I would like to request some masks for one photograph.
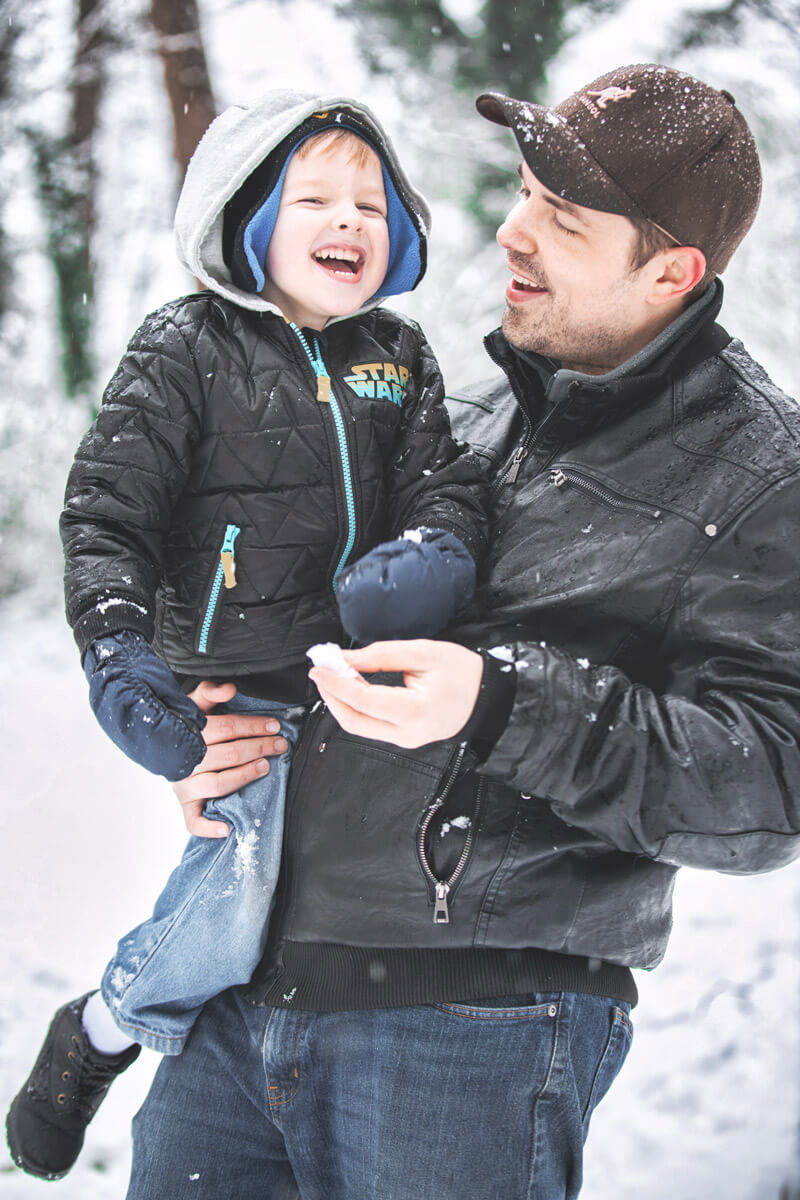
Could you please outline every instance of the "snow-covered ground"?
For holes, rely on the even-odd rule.
[[[621,1077],[596,1114],[587,1149],[585,1200],[790,1200],[780,1189],[790,1181],[800,1189],[800,865],[771,875],[740,879],[685,871],[677,889],[675,930],[666,961],[651,975],[638,974],[641,1002],[635,1013],[635,1043]],[[18,601],[0,611],[0,755],[3,765],[2,835],[0,839],[0,924],[4,932],[0,980],[0,1106],[4,1109],[28,1071],[51,1014],[60,1003],[94,985],[117,937],[143,917],[183,843],[183,827],[171,789],[128,763],[100,733],[89,710],[75,649],[55,605],[33,613]],[[60,1200],[123,1200],[127,1178],[129,1121],[145,1091],[158,1058],[147,1052],[115,1085],[90,1128],[84,1154],[70,1177],[50,1186],[21,1175],[5,1153],[0,1161],[0,1200],[31,1200],[51,1186]]]

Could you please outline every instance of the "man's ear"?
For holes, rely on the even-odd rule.
[[[651,304],[659,306],[687,295],[705,275],[707,267],[706,259],[702,251],[693,246],[676,246],[660,252],[654,256],[653,264],[657,271],[648,300]]]

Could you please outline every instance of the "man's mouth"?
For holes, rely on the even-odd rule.
[[[517,275],[517,271],[511,270],[511,287],[517,289],[521,290],[521,292],[548,292],[544,283],[535,283],[524,275]]]
[[[514,287],[526,291],[542,291],[547,290],[542,287],[533,283],[525,278],[514,273],[512,273],[512,283]]]
[[[348,248],[337,246],[321,248],[313,252],[313,258],[317,265],[335,279],[353,283],[360,278],[363,266],[366,260],[366,254],[364,250],[359,248]]]
[[[524,302],[547,293],[550,289],[542,282],[536,282],[525,275],[519,274],[509,262],[509,268],[511,272],[511,277],[506,289],[506,299],[512,302]]]

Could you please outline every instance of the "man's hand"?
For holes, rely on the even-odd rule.
[[[183,810],[184,821],[190,834],[201,837],[226,837],[230,830],[225,822],[209,819],[203,816],[205,800],[227,795],[269,772],[268,756],[283,754],[288,748],[286,740],[279,735],[280,725],[278,719],[244,714],[212,715],[214,707],[232,699],[236,691],[234,684],[216,685],[203,681],[190,695],[203,713],[209,714],[202,735],[207,747],[205,756],[190,776],[174,785],[174,790]]]
[[[452,737],[461,730],[472,714],[479,692],[483,671],[483,661],[480,655],[456,644],[440,641],[415,640],[407,641],[376,642],[366,648],[344,652],[345,660],[359,672],[370,673],[380,671],[403,672],[404,687],[372,684],[361,678],[343,677],[332,671],[315,667],[309,673],[334,717],[347,732],[409,748]]]

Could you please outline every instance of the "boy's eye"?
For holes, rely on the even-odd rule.
[[[376,215],[385,219],[386,214],[379,206],[367,203],[360,203],[357,207],[361,210]]]

